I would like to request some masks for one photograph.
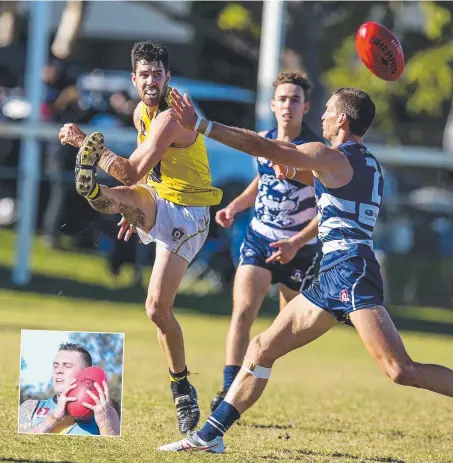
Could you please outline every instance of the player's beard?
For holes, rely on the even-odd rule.
[[[159,104],[160,96],[161,93],[159,88],[158,87],[154,87],[152,88],[157,90],[157,92],[155,96],[146,95],[147,89],[144,90],[142,96],[142,101],[149,107],[154,107],[158,105]]]
[[[143,93],[142,100],[145,104],[146,106],[151,107],[157,107],[162,110],[162,106],[166,106],[164,99],[165,98],[168,86],[168,81],[161,90],[159,87],[151,87],[156,89],[158,91],[157,92],[156,96],[152,97],[146,94],[147,88]]]

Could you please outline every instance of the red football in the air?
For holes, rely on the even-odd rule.
[[[68,392],[68,397],[77,397],[76,401],[68,402],[67,409],[68,413],[75,418],[82,420],[89,420],[93,413],[93,411],[82,405],[83,401],[91,405],[95,405],[94,401],[87,392],[88,389],[91,392],[97,397],[100,395],[94,385],[95,381],[103,390],[103,381],[107,382],[107,379],[104,370],[98,367],[93,366],[83,369],[76,377],[76,382],[77,386]]]
[[[371,72],[381,79],[388,81],[394,81],[402,75],[404,68],[404,57],[402,47],[399,41],[393,33],[382,25],[372,22],[368,22],[361,25],[356,34],[356,47],[358,55],[362,61]]]

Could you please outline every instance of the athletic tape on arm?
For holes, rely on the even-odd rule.
[[[211,131],[213,125],[213,121],[209,121],[208,125],[203,135],[208,138]]]
[[[201,122],[202,122],[203,118],[202,118],[198,115],[196,123],[194,127],[194,131],[197,131],[199,127]]]
[[[105,155],[100,159],[99,163],[99,167],[100,167],[107,173],[108,173],[110,168],[113,163],[118,157],[117,155],[110,151],[106,149],[103,154]]]

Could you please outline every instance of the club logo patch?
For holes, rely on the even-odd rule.
[[[293,269],[292,276],[290,277],[293,281],[298,282],[302,282],[302,277],[303,275],[301,270],[299,269],[295,269],[294,271]]]
[[[47,416],[50,410],[50,408],[48,407],[40,407],[37,412],[37,417],[43,417]]]
[[[172,237],[173,241],[179,241],[184,235],[185,234],[183,229],[178,227],[175,227],[172,232]]]
[[[140,120],[140,135],[143,135],[141,136],[146,137],[146,127],[145,123],[141,118]]]
[[[341,302],[346,302],[350,301],[349,295],[347,290],[346,289],[342,289],[339,294],[339,298]]]

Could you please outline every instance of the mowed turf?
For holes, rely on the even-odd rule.
[[[360,462],[421,463],[453,461],[452,416],[451,399],[420,390],[396,386],[381,373],[361,344],[354,330],[347,327],[338,327],[314,343],[290,354],[276,363],[269,385],[260,401],[231,429],[226,438],[227,454],[223,456],[210,455],[162,454],[155,451],[158,446],[180,438],[176,425],[176,417],[170,394],[166,364],[157,345],[154,326],[146,317],[140,304],[107,302],[93,299],[69,298],[63,294],[45,295],[23,290],[0,289],[0,378],[2,402],[0,409],[0,460],[14,461],[117,462],[212,461],[239,462],[280,461],[356,463]],[[39,329],[125,332],[126,336],[122,428],[122,438],[107,438],[17,435],[20,329]],[[194,313],[180,308],[175,311],[184,331],[188,363],[192,372],[191,379],[198,390],[203,421],[209,414],[209,400],[220,386],[224,354],[224,339],[229,318]],[[105,272],[103,262],[98,258],[68,253],[53,253],[36,246],[34,263],[35,275],[64,276],[80,283],[87,281],[114,288],[113,280]],[[402,335],[410,353],[417,361],[453,365],[451,337],[403,331]],[[0,265],[9,266],[12,258],[12,236],[2,231],[0,238],[10,246],[0,248]],[[271,318],[261,318],[254,326],[254,334],[264,329],[271,323]],[[444,317],[451,321],[451,313],[443,313]]]

